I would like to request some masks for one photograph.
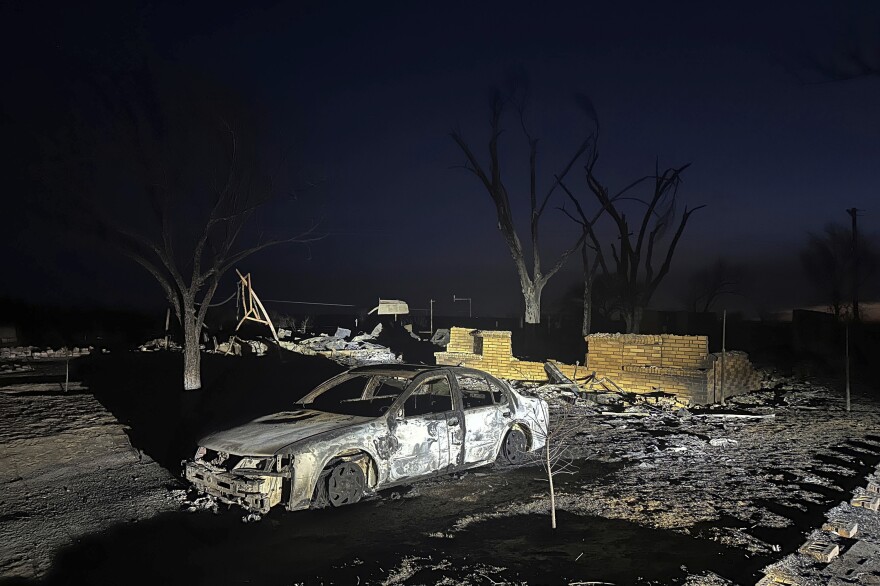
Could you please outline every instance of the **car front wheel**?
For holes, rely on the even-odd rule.
[[[520,429],[511,429],[506,436],[502,445],[502,455],[505,462],[512,465],[520,464],[524,461],[527,451],[527,443],[525,434]]]
[[[327,480],[327,496],[331,505],[335,507],[357,503],[363,497],[365,486],[365,477],[362,469],[356,462],[342,462],[332,469]]]

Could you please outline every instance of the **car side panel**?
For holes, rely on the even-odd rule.
[[[507,428],[507,421],[502,416],[502,411],[509,412],[511,407],[504,405],[489,405],[464,410],[466,425],[465,452],[465,465],[481,462],[493,462],[498,452],[498,448]]]

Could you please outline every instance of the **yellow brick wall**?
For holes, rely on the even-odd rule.
[[[474,338],[472,334],[474,330],[466,328],[452,327],[450,330],[450,340],[446,349],[447,352],[459,352],[474,353]]]
[[[616,371],[625,365],[676,367],[685,368],[705,368],[708,348],[708,338],[703,336],[648,335],[627,334],[594,334],[586,337],[588,345],[587,366],[593,371]]]
[[[708,349],[708,336],[687,336],[661,335],[662,356],[661,366],[666,366],[686,368],[705,368]]]
[[[596,372],[597,378],[606,378],[628,392],[647,393],[659,390],[675,394],[694,403],[712,402],[720,399],[720,354],[708,355],[708,336],[609,334],[593,334],[588,337],[587,371]],[[724,396],[728,396],[760,388],[760,377],[754,370],[746,354],[741,352],[732,351],[727,353],[725,364]]]
[[[555,363],[562,373],[570,378],[581,377],[595,371],[598,378],[607,378],[626,392],[643,393],[661,391],[677,395],[680,399],[700,404],[715,401],[719,383],[720,361],[716,355],[707,355],[708,338],[703,336],[645,335],[623,334],[595,334],[587,337],[589,350],[583,367]],[[453,327],[450,331],[450,342],[445,352],[434,353],[438,365],[458,365],[480,369],[500,378],[516,380],[547,381],[543,363],[517,360],[512,354],[510,331],[473,330]],[[726,361],[725,396],[759,388],[759,380],[746,355],[740,352],[728,352]]]
[[[480,369],[500,378],[515,380],[544,381],[548,380],[543,363],[517,360],[512,354],[511,331],[472,330],[454,327],[450,329],[450,341],[445,352],[435,352],[436,364],[441,365],[463,366]],[[576,374],[581,377],[586,375],[588,371],[582,365],[578,371],[576,366],[554,362],[562,373],[572,379]]]

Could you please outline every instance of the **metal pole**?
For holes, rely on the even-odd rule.
[[[851,408],[850,399],[850,370],[849,347],[849,325],[847,322],[845,330],[845,366],[846,388],[846,411],[850,412]]]
[[[721,404],[725,406],[725,387],[724,389],[725,377],[726,351],[726,308],[723,312],[722,339],[721,373],[720,384]]]
[[[851,217],[852,232],[851,233],[851,245],[852,269],[851,274],[852,280],[852,314],[854,322],[860,322],[859,291],[859,257],[857,248],[858,244],[858,240],[857,219],[859,210],[856,208],[851,208],[846,210]]]
[[[436,300],[430,299],[430,324],[429,326],[430,328],[432,336],[434,332],[433,323],[433,305],[435,301]]]
[[[453,297],[453,301],[455,302],[460,301],[467,301],[469,305],[469,318],[472,318],[472,298],[463,298],[457,297],[454,293]]]

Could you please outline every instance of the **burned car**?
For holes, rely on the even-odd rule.
[[[353,368],[324,382],[295,404],[295,409],[258,418],[250,423],[203,437],[194,459],[186,464],[185,475],[195,488],[224,502],[262,513],[281,503],[288,510],[356,503],[366,494],[400,484],[489,464],[499,458],[510,464],[522,462],[528,452],[542,448],[548,427],[548,406],[544,400],[521,395],[505,383],[484,372],[470,368],[387,364]]]

